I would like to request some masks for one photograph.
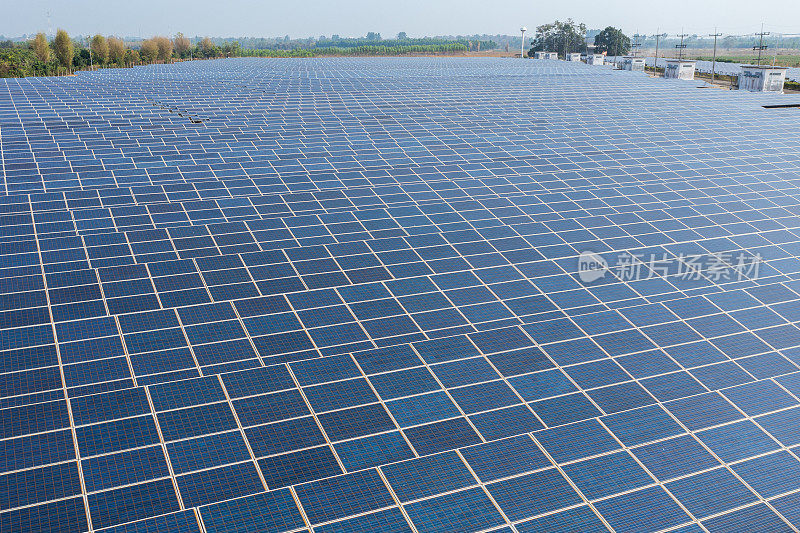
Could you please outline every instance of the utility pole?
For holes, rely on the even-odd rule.
[[[657,66],[658,56],[659,44],[660,38],[664,38],[668,35],[665,33],[658,33],[655,35],[656,41],[655,57],[653,70],[655,75],[657,72]],[[657,32],[658,32],[660,28],[657,28]]]
[[[639,40],[639,38],[643,36],[639,34],[638,33],[638,32],[633,35],[634,39],[634,41],[631,46],[633,51],[633,57],[637,57],[638,50],[642,45],[642,44]]]
[[[777,58],[777,56],[779,45],[780,34],[776,34],[776,42],[774,55],[773,60],[772,66],[774,69],[776,64]]]
[[[709,36],[714,38],[714,42],[712,62],[711,79],[711,83],[714,84],[715,74],[715,66],[717,47],[717,38],[723,34],[717,32],[717,27],[715,27],[715,34],[709,34]]]
[[[686,46],[688,45],[684,44],[684,38],[689,35],[684,33],[683,33],[678,36],[682,39],[681,40],[680,44],[674,46],[679,50],[679,55],[678,59],[681,60],[683,59],[684,48],[685,50]]]
[[[763,32],[763,24],[762,22],[761,32],[755,35],[760,37],[759,45],[753,47],[754,52],[756,49],[758,52],[757,66],[760,66],[762,54],[762,51],[766,50],[769,46],[764,45],[763,42],[764,37],[770,35],[770,32]]]

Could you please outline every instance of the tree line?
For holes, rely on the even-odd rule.
[[[122,39],[112,36],[95,35],[85,40],[74,40],[63,30],[59,29],[51,42],[43,33],[38,33],[32,41],[0,48],[0,77],[45,76],[67,74],[80,70],[108,67],[126,67],[147,63],[167,63],[177,60],[218,58],[223,57],[309,57],[338,55],[362,56],[401,55],[423,53],[453,53],[462,52],[481,47],[470,42],[448,42],[422,43],[423,39],[403,39],[383,41],[379,38],[332,41],[338,45],[317,46],[310,48],[283,49],[279,48],[258,49],[242,48],[238,41],[226,41],[219,44],[206,37],[194,42],[180,32],[173,37],[157,36],[141,41],[136,48],[128,45]]]
[[[418,37],[410,37],[404,32],[399,32],[395,38],[387,38],[376,32],[368,32],[364,37],[344,37],[334,34],[330,36],[321,35],[317,37],[300,38],[282,37],[241,37],[236,39],[228,38],[216,38],[212,41],[218,45],[233,41],[237,41],[242,49],[270,50],[286,50],[324,48],[356,48],[366,46],[385,46],[390,47],[405,46],[462,44],[470,50],[474,51],[495,49],[498,47],[496,39],[486,36]]]
[[[412,54],[445,53],[469,52],[469,47],[462,43],[449,43],[447,44],[423,45],[396,45],[392,46],[378,45],[363,45],[355,47],[319,47],[308,49],[295,49],[291,50],[273,49],[241,49],[238,55],[245,57],[296,57],[343,56],[391,56]]]

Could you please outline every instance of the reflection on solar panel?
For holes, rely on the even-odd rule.
[[[5,196],[1,197],[0,254],[0,530],[4,531],[206,531],[616,531],[783,530],[800,525],[800,259],[800,122],[793,110],[764,110],[763,104],[796,100],[789,96],[737,94],[572,63],[421,58],[397,59],[228,60],[86,73],[64,78],[4,80],[0,85],[0,145]]]

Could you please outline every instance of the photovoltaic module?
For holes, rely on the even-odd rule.
[[[800,97],[697,88],[698,84],[560,61],[456,58],[231,59],[84,72],[68,77],[0,80],[0,532],[295,532],[792,531],[800,520],[800,109],[762,106],[800,102]]]

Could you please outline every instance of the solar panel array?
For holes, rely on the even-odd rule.
[[[236,59],[85,73],[73,77],[8,79],[0,83],[0,147],[4,195],[0,199],[0,532],[469,531],[782,531],[800,527],[800,150],[800,121],[796,109],[763,109],[764,104],[800,102],[796,97],[696,89],[695,84],[563,62],[461,59]]]

